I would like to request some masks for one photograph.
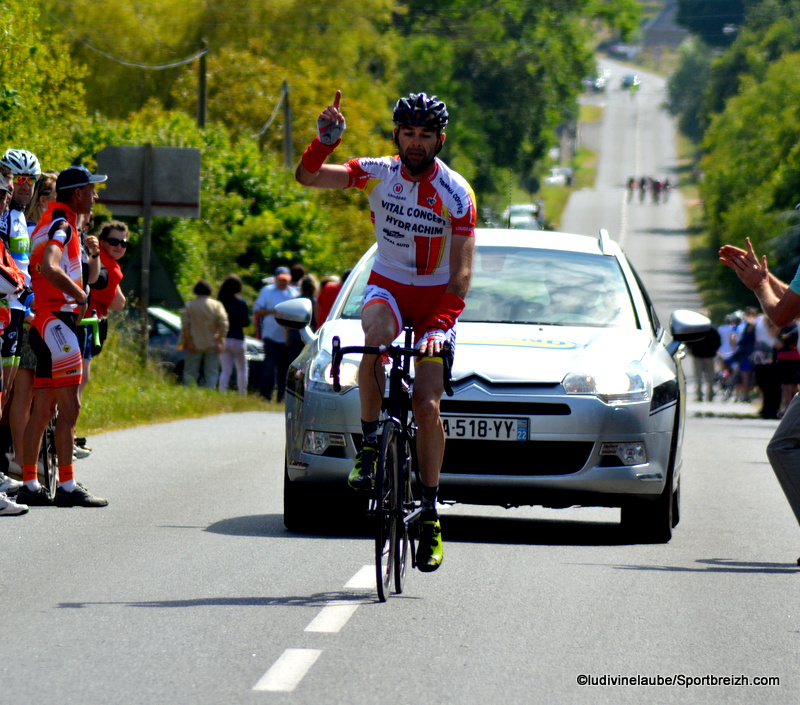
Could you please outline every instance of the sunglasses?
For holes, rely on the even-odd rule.
[[[124,248],[127,248],[129,244],[129,240],[121,240],[117,238],[110,237],[105,240],[109,245],[113,247],[120,246]]]
[[[36,177],[28,176],[18,175],[13,177],[13,183],[17,185],[21,185],[26,184],[33,187],[36,182]]]

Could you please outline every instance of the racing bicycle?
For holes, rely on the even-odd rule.
[[[339,371],[343,356],[349,353],[379,355],[390,363],[388,391],[384,396],[379,427],[379,450],[375,470],[375,486],[369,505],[368,515],[375,518],[375,563],[377,592],[380,602],[386,602],[393,584],[395,594],[403,593],[407,564],[416,565],[416,540],[419,529],[418,524],[422,511],[418,490],[421,484],[416,454],[416,427],[412,411],[412,391],[411,360],[421,354],[413,346],[413,326],[404,325],[404,345],[342,347],[338,336],[333,338],[331,375],[335,391],[340,391]],[[442,354],[445,393],[450,397],[453,393],[450,380],[452,353],[449,344],[445,344]]]

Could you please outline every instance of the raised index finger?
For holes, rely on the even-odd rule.
[[[341,90],[337,90],[334,100],[333,105],[334,108],[338,110],[339,108],[341,96]]]

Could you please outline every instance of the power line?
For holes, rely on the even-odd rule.
[[[79,37],[65,24],[48,10],[45,10],[50,17],[63,27],[68,34],[77,42],[83,45],[89,49],[114,62],[129,67],[150,70],[161,70],[178,67],[192,62],[210,51],[206,46],[189,57],[173,62],[165,64],[151,65],[146,65],[133,62],[129,62],[116,57],[95,47],[86,40]]]

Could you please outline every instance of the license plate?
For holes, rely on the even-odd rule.
[[[528,441],[528,419],[522,418],[492,417],[480,416],[442,416],[442,421],[447,439],[509,441]]]

